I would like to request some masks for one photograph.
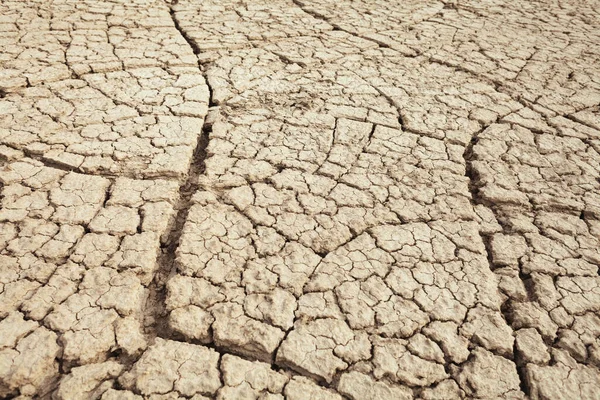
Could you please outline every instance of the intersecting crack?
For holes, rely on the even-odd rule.
[[[600,387],[600,206],[600,157],[598,61],[593,5],[544,3],[402,2],[327,0],[226,1],[196,0],[75,3],[59,0],[47,4],[6,2],[0,5],[6,49],[0,62],[0,358],[0,397],[51,397],[55,399],[223,398],[424,399],[459,398],[593,398]]]

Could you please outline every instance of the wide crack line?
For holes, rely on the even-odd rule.
[[[465,162],[465,175],[469,180],[468,187],[471,194],[471,202],[473,206],[480,205],[491,211],[496,220],[498,216],[494,209],[483,199],[480,193],[481,186],[478,175],[473,166],[473,161],[477,161],[474,152],[474,148],[480,140],[480,135],[487,130],[491,124],[486,124],[473,134],[471,141],[467,145],[463,154],[463,158]],[[513,344],[513,360],[515,364],[519,378],[521,391],[527,396],[530,396],[531,391],[528,385],[524,365],[520,363],[519,354],[516,348],[516,339]],[[485,247],[489,267],[493,274],[495,268],[492,256],[491,244],[493,233],[478,232],[481,238]],[[510,319],[506,307],[508,299],[500,305],[500,311],[503,318],[508,327],[510,327],[514,338],[514,330],[511,324],[509,323]],[[494,123],[496,123],[504,117],[498,117]]]
[[[168,312],[166,308],[166,286],[168,282],[177,272],[176,257],[184,226],[193,203],[191,198],[200,189],[199,178],[205,172],[205,161],[208,155],[206,150],[209,143],[212,127],[218,108],[212,98],[212,92],[205,69],[206,65],[199,61],[198,66],[206,82],[209,92],[209,110],[203,124],[187,175],[186,181],[179,188],[179,199],[175,207],[177,212],[167,236],[163,241],[158,259],[158,268],[150,288],[150,292],[145,309],[146,332],[152,340],[158,337],[168,340],[183,341],[170,327],[168,321]],[[176,28],[197,56],[201,53],[199,48],[180,25],[173,7],[178,2],[176,1],[171,4],[170,14]],[[250,361],[256,360],[212,343],[198,343],[215,351],[222,356],[226,354],[234,354],[238,357]],[[292,375],[304,376],[284,366],[275,363],[275,352],[271,361],[270,366],[273,371],[285,371]],[[316,383],[322,387],[331,387],[320,383]],[[291,327],[286,334],[290,333]]]
[[[203,125],[198,135],[196,144],[185,181],[179,188],[179,199],[174,207],[176,214],[165,237],[164,235],[157,262],[158,269],[150,286],[150,291],[144,313],[146,332],[151,338],[159,337],[167,339],[171,339],[172,333],[168,325],[168,313],[166,309],[166,285],[168,281],[176,272],[176,255],[183,229],[192,205],[192,196],[199,190],[199,177],[205,172],[205,160],[207,156],[206,149],[208,145],[212,128],[212,119],[208,116],[214,111],[212,97],[212,91],[202,65],[198,60],[198,67],[203,76],[209,92],[209,110],[204,119]],[[171,3],[170,14],[175,27],[186,41],[196,56],[200,53],[199,49],[180,26],[175,14],[173,7],[177,2]]]

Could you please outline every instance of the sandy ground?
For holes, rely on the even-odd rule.
[[[168,2],[157,0],[1,0],[0,17],[0,398],[85,399],[290,399],[600,399],[600,3],[572,1],[203,0]]]

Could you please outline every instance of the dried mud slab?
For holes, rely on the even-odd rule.
[[[415,2],[278,0],[274,1],[117,0],[87,1],[3,1],[0,6],[0,250],[0,397],[58,399],[319,399],[595,399],[600,391],[600,102],[597,4],[437,1]]]

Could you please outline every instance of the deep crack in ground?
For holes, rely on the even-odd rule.
[[[331,1],[300,0],[200,2],[196,0],[76,3],[58,0],[49,3],[9,2],[0,3],[4,51],[0,61],[0,336],[0,397],[71,399],[246,398],[325,399],[596,398],[600,388],[600,137],[598,69],[600,55],[595,4],[522,3]]]

